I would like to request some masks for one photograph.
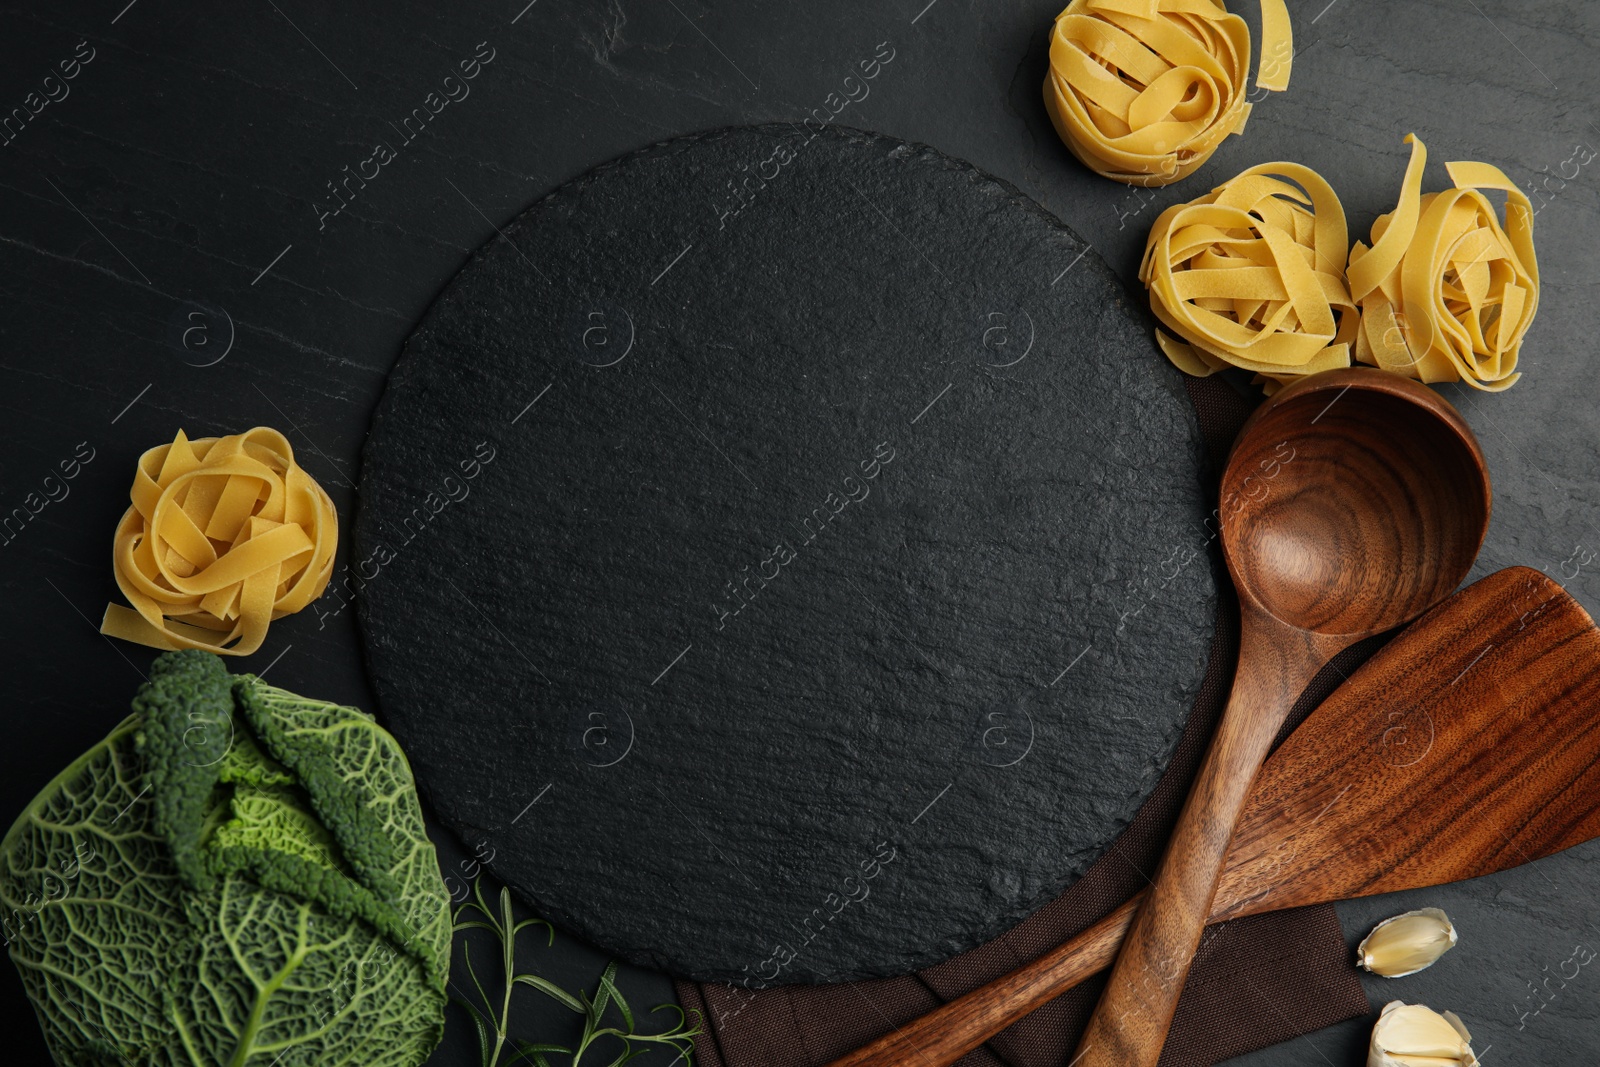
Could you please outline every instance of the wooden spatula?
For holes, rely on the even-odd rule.
[[[1600,836],[1600,632],[1580,605],[1540,572],[1516,566],[1488,576],[1437,606],[1368,661],[1301,725],[1262,768],[1232,841],[1210,921],[1456,881],[1514,867]],[[1072,941],[835,1062],[830,1066],[949,1065],[1019,1019],[1112,963],[1140,902],[1136,897]]]

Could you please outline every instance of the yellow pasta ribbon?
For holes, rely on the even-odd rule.
[[[1231,365],[1255,372],[1270,393],[1291,378],[1351,364],[1350,349],[1358,331],[1358,314],[1346,284],[1347,225],[1341,203],[1329,184],[1311,169],[1294,163],[1276,162],[1254,166],[1194,201],[1169,207],[1157,219],[1148,238],[1139,272],[1158,320],[1174,337],[1158,328],[1155,338],[1168,358],[1185,373],[1203,377]]]
[[[1055,20],[1043,98],[1058,135],[1080,161],[1103,177],[1141,186],[1163,186],[1187,176],[1207,160],[1227,135],[1243,131],[1252,106],[1245,96],[1251,45],[1248,25],[1218,0],[1074,0]],[[1293,59],[1292,33],[1285,0],[1261,0],[1263,39],[1256,84],[1277,92],[1287,88]]]
[[[1480,390],[1499,391],[1514,385],[1520,345],[1538,307],[1539,277],[1532,236],[1533,214],[1529,198],[1496,167],[1472,161],[1445,164],[1455,189],[1423,195],[1420,190],[1426,155],[1425,145],[1413,135],[1406,136],[1412,150],[1396,210],[1377,218],[1371,231],[1372,247],[1357,242],[1350,254],[1349,278],[1352,294],[1361,309],[1361,328],[1354,347],[1357,360],[1427,383],[1461,380]],[[1506,222],[1502,228],[1495,209],[1480,189],[1498,189],[1507,193]]]
[[[172,444],[151,448],[141,456],[130,495],[132,504],[117,526],[112,562],[118,586],[133,608],[108,604],[100,632],[165,651],[194,647],[219,654],[246,655],[260,648],[270,621],[300,610],[322,593],[330,579],[337,540],[337,515],[327,493],[294,460],[292,448],[280,432],[259,426],[242,434],[190,441],[181,430]]]

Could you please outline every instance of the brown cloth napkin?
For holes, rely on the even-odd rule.
[[[752,992],[723,985],[678,981],[677,992],[685,1011],[699,1010],[706,1028],[695,1046],[704,1067],[818,1067],[1040,955],[1092,925],[1145,885],[1154,871],[1229,692],[1238,649],[1238,611],[1230,588],[1219,599],[1219,620],[1207,670],[1184,734],[1166,773],[1129,827],[1088,871],[1062,895],[1004,935],[933,967],[902,977],[823,986],[783,986]],[[1203,1067],[1361,1015],[1370,1009],[1331,904],[1235,920],[1209,927],[1188,979],[1161,1062],[1162,1067]],[[963,1067],[1066,1067],[1104,984],[1099,977],[1063,995],[959,1061]],[[1186,380],[1214,468],[1220,473],[1228,448],[1255,403],[1220,377]],[[1350,649],[1331,664],[1306,691],[1290,716],[1283,737],[1383,642],[1380,637]]]

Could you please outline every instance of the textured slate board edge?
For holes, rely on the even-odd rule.
[[[1163,774],[1187,725],[1188,710],[1165,734],[1159,752],[1142,763],[1138,783],[1120,799],[1128,814],[1113,821],[1109,832],[1091,848],[1074,855],[1067,876],[1017,906],[999,911],[989,926],[931,947],[926,955],[898,968],[864,967],[846,974],[808,975],[814,983],[897,976],[929,966],[985,943],[1021,922],[1070,886],[1124,831]],[[1069,269],[1093,271],[1117,291],[1118,306],[1131,311],[1146,325],[1148,338],[1156,325],[1143,299],[1131,293],[1103,259],[1069,225],[1007,181],[928,145],[834,124],[816,135],[933,160],[945,169],[966,175],[982,195],[998,197],[1031,213],[1066,236],[1085,255]],[[379,397],[363,448],[353,533],[354,559],[364,559],[374,541],[378,499],[366,474],[373,461],[374,430],[381,425],[389,401],[407,382],[415,362],[406,358],[417,336],[431,327],[461,283],[461,270],[438,293],[409,335]],[[725,127],[658,141],[600,164],[531,202],[502,232],[514,244],[531,216],[558,200],[579,195],[609,172],[639,161],[670,156],[747,130],[789,136],[800,128],[787,122],[741,127]],[[1188,448],[1196,468],[1204,473],[1201,495],[1206,504],[1213,501],[1216,472],[1180,373],[1169,366],[1151,339],[1144,354],[1167,371],[1159,380],[1175,399],[1188,424]],[[624,951],[611,944],[607,947],[630,963],[697,980],[728,981],[730,975],[695,973],[665,952],[647,947]],[[355,597],[363,663],[377,698],[376,714],[383,720],[383,693],[372,659],[373,636],[365,600],[357,590]],[[513,890],[544,917],[580,937],[589,936],[582,923],[563,910],[519,891],[513,883]],[[492,829],[444,812],[445,804],[433,803],[443,825],[472,850],[471,834],[482,840]],[[1228,580],[1217,542],[1207,541],[1202,552],[1212,577],[1211,617],[1220,602],[1215,590]],[[1203,661],[1182,693],[1185,709],[1191,706],[1203,679]],[[484,251],[500,241],[497,235],[462,263],[462,272]],[[785,974],[785,981],[804,982],[807,973]]]

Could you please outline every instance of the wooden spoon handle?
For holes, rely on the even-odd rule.
[[[1165,853],[1159,872],[1124,942],[1103,996],[1080,1043],[1073,1067],[1155,1067],[1206,923],[1233,832],[1261,766],[1296,697],[1326,660],[1319,648],[1247,615],[1244,621],[1239,668],[1229,702]]]
[[[1112,964],[1142,898],[1142,894],[1128,901],[1094,926],[1031,963],[966,994],[831,1063],[828,1067],[893,1067],[909,1063],[918,1067],[947,1067],[1019,1019]]]

